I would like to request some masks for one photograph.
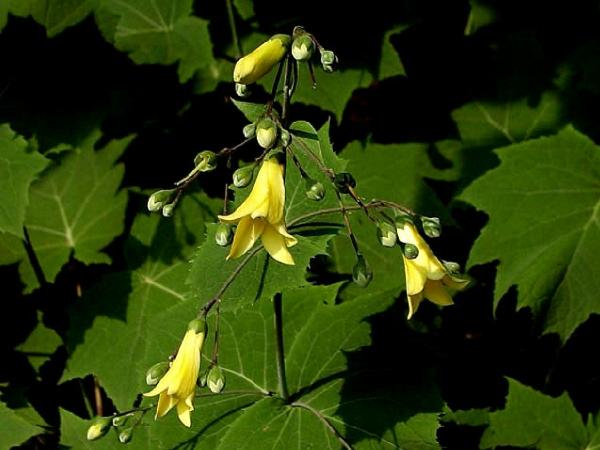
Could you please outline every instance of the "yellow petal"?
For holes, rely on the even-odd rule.
[[[170,411],[174,407],[177,402],[177,398],[170,396],[164,392],[160,394],[158,403],[155,416],[155,419],[162,417]]]
[[[244,217],[239,223],[236,230],[229,254],[227,259],[236,258],[244,254],[251,249],[258,237],[262,234],[265,224],[264,220],[260,219],[253,220],[249,217]]]
[[[397,230],[398,237],[400,241],[406,244],[411,244],[416,246],[419,252],[417,257],[412,260],[413,264],[425,272],[428,279],[437,280],[441,279],[446,275],[446,271],[444,267],[437,257],[433,253],[426,241],[421,237],[413,223],[407,222]]]
[[[181,400],[177,404],[177,412],[179,420],[187,427],[191,427],[191,418],[190,411],[193,410],[193,407],[190,407],[185,401]]]
[[[287,249],[286,241],[284,236],[278,232],[274,226],[267,224],[262,235],[262,242],[266,250],[273,259],[287,265],[293,265],[295,264],[292,256]]]
[[[282,221],[281,223],[275,224],[274,227],[276,228],[277,232],[283,236],[284,236],[286,242],[286,246],[289,247],[296,245],[298,241],[295,237],[289,234],[284,223]]]
[[[274,158],[264,163],[269,163],[269,197],[269,209],[267,219],[271,224],[276,224],[283,221],[285,200],[285,185],[283,173],[284,169],[282,165]]]
[[[453,303],[452,299],[446,288],[444,286],[442,282],[438,280],[434,281],[431,280],[426,283],[425,288],[423,293],[424,297],[436,304],[443,306],[452,305]]]
[[[235,67],[233,76],[234,82],[245,84],[250,84],[255,82],[271,70],[272,67],[279,62],[284,55],[287,49],[279,38],[273,38],[262,44],[249,54],[238,60]]]
[[[463,279],[449,275],[447,275],[441,280],[444,284],[452,289],[459,291],[464,289],[470,284],[470,280],[466,279]]]
[[[427,274],[425,270],[414,262],[415,260],[410,260],[403,256],[404,265],[405,273],[405,279],[406,289],[407,295],[414,295],[418,294],[423,291],[427,278]]]
[[[424,293],[420,292],[418,294],[412,295],[407,295],[408,300],[409,310],[407,318],[409,321],[416,312],[423,298],[423,294]]]

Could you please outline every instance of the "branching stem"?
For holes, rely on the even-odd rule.
[[[277,370],[279,393],[282,399],[286,402],[289,398],[289,395],[286,376],[284,347],[283,336],[282,305],[282,297],[280,293],[277,293],[274,297],[273,301],[274,309],[274,320],[276,343]]]

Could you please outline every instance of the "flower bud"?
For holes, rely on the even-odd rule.
[[[113,416],[112,421],[112,426],[117,427],[121,427],[125,425],[130,417],[134,415],[134,413],[128,413],[130,414],[119,415],[117,416]]]
[[[218,225],[215,234],[215,242],[220,246],[224,247],[230,244],[232,236],[231,224],[222,223]]]
[[[406,258],[410,260],[417,258],[419,254],[419,250],[416,245],[410,244],[404,244],[402,250]]]
[[[305,193],[310,200],[319,201],[323,199],[325,194],[325,188],[321,182],[316,182],[313,180],[307,180],[308,189]]]
[[[397,230],[401,230],[407,222],[408,223],[413,223],[412,216],[402,211],[396,211],[395,222],[395,226]]]
[[[225,383],[225,378],[220,367],[218,365],[214,365],[209,371],[207,375],[206,383],[211,392],[215,393],[219,393],[223,390]]]
[[[321,62],[323,69],[327,72],[333,72],[334,68],[333,67],[334,64],[338,62],[338,58],[337,57],[334,53],[333,51],[323,49],[320,51],[321,55]]]
[[[356,185],[356,181],[350,173],[346,172],[336,173],[334,179],[334,184],[339,193],[349,193],[349,187],[353,189]]]
[[[156,385],[161,378],[165,375],[169,368],[169,363],[165,361],[164,362],[160,362],[150,367],[146,373],[146,384],[150,386]]]
[[[396,244],[397,238],[397,234],[395,226],[384,220],[383,220],[378,223],[378,234],[381,244],[386,247],[392,247]]]
[[[442,260],[442,263],[447,271],[450,275],[461,275],[462,273],[460,264],[450,261],[446,261]]]
[[[424,233],[431,238],[438,238],[441,234],[441,226],[440,219],[436,217],[429,217],[421,216],[421,221]]]
[[[165,205],[162,209],[162,214],[163,216],[168,218],[173,216],[175,207],[176,207],[176,203],[172,203]]]
[[[188,330],[192,330],[196,333],[206,333],[207,329],[207,325],[205,319],[201,318],[198,318],[193,320],[188,323]]]
[[[208,370],[205,370],[201,372],[197,380],[197,385],[200,387],[205,387],[207,383]]]
[[[154,212],[158,211],[164,207],[164,205],[172,201],[176,193],[176,189],[172,189],[168,190],[160,190],[153,193],[149,198],[147,204],[147,208],[150,212]]]
[[[246,84],[236,83],[235,86],[235,91],[238,96],[242,98],[245,98],[251,95],[251,90]]]
[[[253,178],[254,164],[249,165],[241,167],[236,170],[233,174],[233,182],[234,186],[239,188],[243,188],[249,185]]]
[[[131,441],[133,434],[134,428],[135,427],[132,426],[125,428],[120,431],[118,437],[119,442],[125,444]]]
[[[274,121],[270,119],[266,118],[257,123],[256,130],[256,137],[259,145],[263,148],[268,149],[272,147],[275,143],[277,139],[277,127]]]
[[[98,439],[104,436],[108,431],[111,427],[112,423],[112,417],[98,417],[93,420],[92,424],[88,429],[86,438],[90,441]]]
[[[299,61],[304,61],[309,60],[312,56],[315,49],[315,45],[313,40],[310,35],[305,33],[294,39],[291,49],[292,56]]]
[[[211,151],[208,150],[198,153],[194,159],[194,163],[197,170],[201,172],[213,171],[216,167],[216,163],[217,157],[215,153]]]
[[[243,136],[246,138],[250,138],[255,136],[256,126],[254,123],[251,123],[244,126],[243,131]]]
[[[252,84],[269,72],[285,55],[290,47],[291,37],[284,34],[278,34],[273,36],[266,42],[262,44],[250,53],[238,60],[235,66],[233,76],[233,81],[245,85]]]
[[[285,147],[289,146],[291,140],[291,136],[290,134],[287,130],[283,129],[281,129],[280,134],[281,144],[284,148]]]
[[[372,279],[373,274],[367,263],[365,258],[361,255],[358,255],[357,261],[353,269],[352,277],[355,284],[363,288],[368,286]]]

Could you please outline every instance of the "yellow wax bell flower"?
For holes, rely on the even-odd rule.
[[[241,205],[231,214],[218,217],[223,223],[238,223],[228,258],[236,258],[244,254],[252,248],[259,236],[265,249],[273,259],[287,265],[294,265],[294,260],[287,248],[296,244],[297,240],[287,232],[284,219],[285,188],[283,175],[284,167],[274,157],[262,163],[251,192]]]
[[[418,251],[416,258],[410,259],[403,255],[406,285],[406,289],[409,305],[408,320],[414,315],[424,298],[441,306],[445,306],[453,304],[451,292],[461,290],[468,286],[469,280],[464,279],[451,275],[440,261],[433,253],[430,247],[418,232],[414,224],[407,221],[397,229],[398,238],[402,243],[414,245]]]
[[[179,419],[185,426],[190,427],[191,423],[190,412],[194,410],[193,403],[200,366],[201,352],[206,333],[204,321],[195,320],[190,323],[178,350],[177,354],[166,374],[162,377],[154,389],[144,394],[144,396],[159,396],[155,420],[167,414],[175,405]]]
[[[269,72],[284,56],[288,50],[291,40],[290,36],[283,34],[278,34],[273,36],[250,53],[238,60],[234,68],[233,79],[236,83],[247,85],[255,82]]]

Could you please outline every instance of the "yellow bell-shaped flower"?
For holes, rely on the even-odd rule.
[[[430,247],[418,232],[414,224],[408,221],[396,230],[401,243],[414,245],[418,250],[418,254],[415,258],[410,259],[403,255],[406,285],[406,289],[409,305],[408,320],[415,314],[421,302],[426,299],[441,306],[445,306],[453,304],[451,292],[461,290],[468,286],[469,281],[449,274],[445,267],[433,253]]]
[[[238,60],[235,66],[233,76],[234,82],[246,85],[251,84],[255,82],[269,72],[284,56],[288,50],[291,40],[290,36],[283,34],[276,34],[247,55]]]
[[[144,396],[153,396],[160,395],[156,411],[155,420],[167,414],[172,408],[176,406],[178,416],[180,421],[187,427],[191,427],[191,418],[190,413],[194,410],[193,403],[200,366],[201,352],[206,332],[204,322],[196,319],[190,323],[178,350],[177,354],[168,371],[160,380],[154,389],[144,394]]]
[[[252,248],[259,236],[265,249],[273,259],[287,265],[294,265],[294,260],[287,248],[297,244],[296,239],[287,232],[284,219],[285,190],[284,179],[284,167],[274,157],[262,163],[255,182],[251,192],[241,205],[231,214],[218,217],[223,223],[238,223],[228,258],[236,258],[244,254]]]

